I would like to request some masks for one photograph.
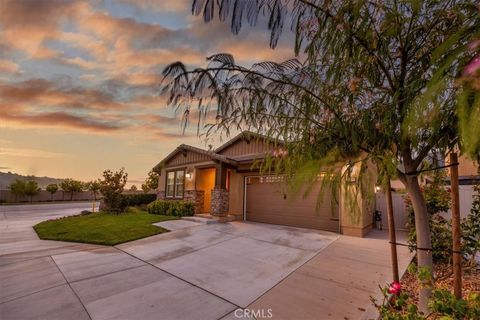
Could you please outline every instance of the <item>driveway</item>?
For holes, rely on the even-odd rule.
[[[0,216],[0,319],[237,319],[237,315],[245,315],[245,311],[233,313],[238,309],[259,310],[267,319],[271,312],[274,319],[291,318],[313,319],[324,318],[334,319],[357,318],[363,314],[368,305],[368,295],[374,294],[378,284],[388,280],[388,246],[383,239],[356,239],[320,231],[255,223],[202,224],[189,221],[168,221],[163,223],[171,232],[111,247],[39,240],[31,226],[38,222],[64,213],[72,214],[86,208],[91,204],[76,206],[18,208],[0,207],[3,212]],[[372,274],[367,278],[358,265]],[[352,258],[350,251],[358,252]]]

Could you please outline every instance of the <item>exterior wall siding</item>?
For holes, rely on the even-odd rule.
[[[241,156],[251,154],[255,154],[264,153],[273,150],[275,147],[273,143],[262,140],[254,139],[248,141],[244,140],[240,140],[233,144],[220,151],[219,154],[231,157]]]
[[[186,150],[184,153],[180,152],[166,163],[166,168],[171,167],[195,163],[208,161],[211,159],[206,155]]]

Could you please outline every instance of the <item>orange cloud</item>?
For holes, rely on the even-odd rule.
[[[12,61],[1,59],[0,60],[0,73],[12,73],[10,74],[20,73],[21,71],[20,66],[14,62]]]
[[[30,56],[34,56],[38,50],[42,50],[42,45],[45,40],[52,39],[57,35],[60,23],[66,19],[72,20],[84,13],[88,12],[89,8],[88,3],[78,1],[48,0],[38,0],[34,2],[29,1],[7,0],[3,0],[1,5],[0,16],[1,40],[13,48],[20,50]]]

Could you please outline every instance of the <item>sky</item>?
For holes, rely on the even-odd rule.
[[[247,66],[263,60],[282,61],[293,57],[293,41],[288,34],[283,37],[275,50],[270,49],[265,25],[261,23],[255,28],[245,28],[236,37],[230,32],[229,24],[216,21],[206,24],[198,17],[191,15],[191,0],[95,0],[91,1],[69,0],[0,0],[0,171],[30,175],[77,179],[85,181],[99,178],[104,170],[124,167],[129,175],[129,184],[141,184],[147,175],[148,171],[177,146],[183,143],[205,148],[208,144],[219,145],[221,137],[208,142],[197,136],[196,123],[190,123],[187,130],[183,133],[181,115],[165,103],[166,98],[159,95],[162,69],[168,64],[179,60],[191,67],[206,65],[206,57],[215,53],[232,53],[237,61]]]

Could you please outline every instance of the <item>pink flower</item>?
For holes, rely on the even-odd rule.
[[[467,76],[475,74],[476,72],[480,67],[480,57],[478,56],[477,56],[466,66],[463,72],[464,76]]]
[[[401,289],[401,284],[398,282],[394,282],[389,286],[388,291],[388,293],[392,294],[397,295],[400,293]]]

